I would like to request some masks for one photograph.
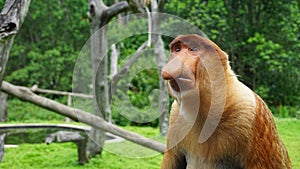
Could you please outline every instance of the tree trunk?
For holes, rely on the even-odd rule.
[[[1,86],[7,62],[9,57],[9,53],[13,43],[14,38],[16,34],[20,28],[27,14],[28,9],[30,2],[30,0],[7,0],[5,3],[0,15],[0,86]],[[6,121],[6,101],[7,95],[0,92],[0,121]],[[0,137],[0,161],[1,163],[4,153],[4,142],[5,134],[1,134]]]
[[[7,120],[7,94],[0,91],[0,122],[6,122]]]
[[[160,115],[159,119],[160,133],[162,136],[166,136],[167,134],[169,123],[169,111],[168,107],[169,103],[169,95],[168,93],[166,84],[164,80],[161,76],[161,71],[163,67],[166,63],[167,59],[164,48],[164,44],[163,42],[160,34],[154,34],[153,37],[154,49],[154,53],[156,57],[156,60],[158,68],[159,78],[160,94],[159,111]],[[151,3],[151,8],[153,13],[152,14],[152,24],[153,32],[159,32],[160,28],[160,23],[159,12],[161,12],[161,7],[163,6],[162,4],[158,5],[156,1],[157,0],[152,0]]]
[[[168,129],[169,125],[169,108],[168,110],[169,102],[169,96],[166,84],[164,79],[162,79],[161,75],[160,77],[161,71],[166,62],[166,57],[164,49],[164,44],[162,40],[161,35],[155,34],[153,38],[156,39],[154,45],[154,52],[156,56],[157,66],[158,66],[159,78],[160,94],[159,111],[160,115],[159,119],[160,133],[162,136],[166,136],[167,134]]]
[[[92,35],[91,40],[91,49],[92,57],[91,55],[93,70],[93,86],[94,90],[93,113],[98,116],[103,118],[103,119],[107,120],[108,116],[111,112],[109,100],[109,86],[107,78],[108,76],[108,68],[107,53],[108,49],[107,44],[107,37],[106,32],[107,26],[105,26],[110,20],[114,16],[128,8],[127,2],[123,2],[117,3],[109,7],[104,4],[102,0],[89,0],[89,12],[91,32]],[[97,154],[101,154],[105,139],[105,132],[99,129],[93,128],[90,135],[87,146],[87,149],[89,156],[93,156]]]
[[[7,94],[0,91],[0,122],[6,122],[7,120]],[[1,134],[0,135],[0,161],[1,163],[4,153],[4,146],[5,142],[4,141],[5,137],[5,133]]]
[[[108,100],[107,79],[106,77],[107,73],[107,58],[108,57],[104,56],[107,49],[106,28],[104,27],[100,29],[102,24],[101,19],[103,11],[107,8],[102,1],[90,0],[89,5],[90,9],[89,10],[90,21],[91,31],[91,55],[93,70],[93,77],[92,82],[94,91],[93,96],[94,94],[93,105],[93,113],[101,118],[106,119],[107,115],[110,111]],[[101,154],[105,139],[105,132],[99,129],[93,128],[89,135],[89,138],[87,146],[87,151],[89,156],[93,156],[97,154]]]
[[[0,134],[0,161],[1,163],[4,155],[4,144],[5,134]]]
[[[118,70],[117,68],[118,64],[118,56],[119,54],[115,44],[112,44],[111,49],[110,65],[110,80],[117,74]],[[108,119],[108,120],[111,124],[112,120],[112,115],[110,112]],[[111,101],[111,97],[112,93],[110,89],[111,94],[110,92],[109,98]]]
[[[2,81],[5,70],[6,65],[9,55],[9,53],[13,43],[13,40],[15,36],[23,22],[27,13],[30,2],[30,0],[7,0],[1,12],[0,17],[0,86]]]

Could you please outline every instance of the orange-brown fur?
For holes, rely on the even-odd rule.
[[[194,169],[287,169],[292,168],[286,149],[278,134],[274,120],[270,111],[261,98],[239,81],[231,69],[228,62],[228,56],[214,43],[206,38],[195,35],[181,35],[175,39],[170,43],[171,53],[169,61],[162,71],[162,77],[168,81],[169,91],[171,95],[175,98],[170,115],[170,125],[167,140],[167,148],[161,166],[162,169],[181,169],[183,168]],[[185,115],[189,116],[194,111],[185,111],[186,107],[179,109],[185,98],[180,95],[184,91],[194,91],[187,96],[193,97],[198,96],[199,108],[192,124],[185,117]],[[203,144],[199,140],[200,132],[204,128],[204,124],[207,119],[210,125],[214,125],[209,120],[217,120],[217,116],[213,113],[222,113],[220,120],[212,135]],[[222,108],[223,112],[213,112],[219,108]],[[208,119],[209,112],[214,114]],[[184,114],[179,112],[184,109]],[[224,101],[223,108],[217,106],[221,106]]]

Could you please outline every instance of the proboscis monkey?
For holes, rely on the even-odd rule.
[[[162,71],[162,77],[168,82],[169,92],[175,99],[171,109],[169,130],[167,138],[167,148],[160,169],[267,169],[291,169],[291,163],[286,148],[277,131],[275,123],[272,114],[262,99],[242,83],[238,79],[230,67],[227,54],[220,49],[217,45],[208,39],[197,35],[180,35],[170,43],[171,54],[168,62],[164,67]]]

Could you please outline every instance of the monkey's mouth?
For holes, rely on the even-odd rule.
[[[170,86],[174,91],[179,92],[191,89],[194,85],[194,80],[188,77],[180,76],[175,78],[174,78],[170,80],[169,81]]]

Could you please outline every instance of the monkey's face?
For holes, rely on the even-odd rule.
[[[206,38],[195,35],[181,35],[176,38],[170,43],[170,55],[168,63],[163,67],[162,72],[162,77],[166,80],[168,80],[169,88],[171,95],[178,97],[178,94],[187,91],[203,86],[207,81],[206,79],[210,77],[207,73],[207,69],[211,69],[208,67],[214,67],[215,60],[219,60],[218,52],[219,48],[217,49],[215,48],[215,44]]]

